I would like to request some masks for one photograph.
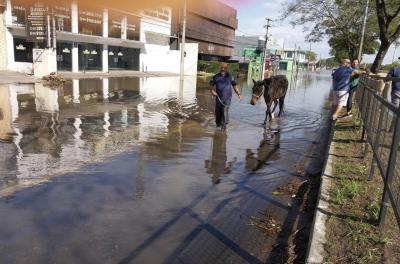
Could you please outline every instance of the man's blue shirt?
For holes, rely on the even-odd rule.
[[[390,70],[387,76],[387,77],[400,78],[400,66],[395,68],[394,68]],[[400,81],[393,81],[392,84],[392,91],[400,91]]]
[[[227,74],[223,75],[221,73],[217,73],[210,81],[210,85],[212,86],[216,85],[216,91],[218,95],[223,102],[229,101],[231,99],[232,95],[232,86],[236,86],[236,83],[230,73],[225,73]]]
[[[333,90],[336,91],[349,91],[350,89],[350,79],[354,69],[350,68],[352,67],[341,66],[337,69],[336,69],[332,75],[333,79]]]

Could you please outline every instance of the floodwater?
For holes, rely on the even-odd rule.
[[[179,79],[174,77],[140,79],[128,78],[89,80],[72,80],[59,88],[49,88],[41,84],[0,86],[0,263],[265,263],[278,234],[267,234],[253,223],[253,218],[266,211],[283,223],[290,207],[290,197],[271,195],[277,187],[296,177],[306,152],[316,141],[326,125],[327,103],[330,86],[329,74],[302,74],[288,92],[284,117],[273,121],[266,131],[262,125],[265,115],[265,103],[260,101],[256,106],[249,105],[251,90],[245,80],[240,83],[245,99],[240,101],[234,96],[230,113],[231,122],[225,133],[215,127],[213,116],[213,100],[209,93],[206,80],[186,77],[183,88],[179,88]]]

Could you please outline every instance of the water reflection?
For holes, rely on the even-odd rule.
[[[34,184],[55,175],[78,169],[80,165],[86,162],[95,161],[108,155],[126,150],[131,146],[152,141],[168,134],[177,113],[180,119],[186,120],[196,109],[196,78],[188,77],[183,88],[179,88],[179,78],[150,78],[141,80],[137,78],[117,78],[89,80],[70,80],[63,87],[51,88],[39,83],[24,85],[9,85],[0,87],[0,133],[2,161],[0,165],[0,176],[1,188]],[[9,177],[15,180],[9,181]]]
[[[222,175],[229,174],[233,166],[236,161],[236,157],[231,161],[227,162],[227,150],[226,146],[227,142],[227,135],[225,131],[220,131],[219,129],[215,131],[212,140],[212,148],[211,155],[210,159],[205,161],[205,166],[207,169],[207,173],[212,175],[212,184],[216,184],[220,183],[220,179]]]
[[[260,143],[256,154],[250,149],[246,149],[246,168],[252,171],[256,171],[263,167],[263,166],[267,165],[267,162],[275,161],[279,159],[280,157],[279,153],[281,133],[278,129],[277,131],[265,130],[263,134],[263,138]]]

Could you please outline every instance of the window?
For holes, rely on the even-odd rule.
[[[130,40],[135,40],[139,41],[140,39],[140,18],[136,16],[132,15],[128,15],[127,18],[127,39]]]
[[[52,9],[54,14],[56,25],[56,30],[59,31],[71,32],[71,14],[70,3],[66,1],[62,1],[64,2],[60,2],[54,3]]]
[[[102,45],[91,44],[87,43],[81,43],[78,45],[79,59],[79,68],[81,71],[92,70],[102,70]]]
[[[147,9],[143,11],[143,14],[150,17],[157,18],[161,20],[168,21],[170,20],[170,10],[166,8],[158,8],[156,9]]]
[[[33,61],[33,53],[32,55],[33,43],[31,42],[26,42],[24,39],[14,38],[14,60],[17,62],[28,62],[32,63]]]
[[[45,45],[44,43],[40,43],[28,42],[24,39],[18,38],[14,38],[14,61],[17,62],[25,62],[32,63],[33,61],[33,48],[36,48],[43,49]]]
[[[61,71],[71,71],[72,69],[72,43],[64,42],[57,42],[57,69]]]
[[[27,1],[17,0],[13,0],[12,3],[12,21],[13,25],[23,27],[25,27],[26,23],[26,17],[27,13],[28,5]]]
[[[84,34],[91,35],[102,36],[102,12],[99,10],[91,10],[81,9],[83,10],[79,10],[79,33]]]
[[[108,18],[108,30],[109,28],[108,36],[114,38],[121,38],[122,28],[122,22],[124,15],[123,15],[120,13],[113,11],[109,11]]]
[[[139,59],[140,49],[136,49],[119,47],[109,46],[108,52],[109,70],[116,69],[138,70],[139,70]]]

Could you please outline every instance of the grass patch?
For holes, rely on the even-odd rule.
[[[369,170],[371,162],[370,154],[363,160],[364,145],[360,140],[362,131],[354,125],[354,119],[343,119],[336,123],[334,137],[335,147],[333,151],[335,155],[333,161],[330,194],[331,203],[329,208],[330,216],[326,222],[326,236],[327,242],[325,246],[327,254],[323,263],[384,263],[388,256],[392,259],[390,263],[400,263],[400,247],[396,246],[399,234],[396,226],[385,226],[385,228],[378,228],[376,224],[379,216],[383,185],[382,178],[378,174],[370,181],[368,181]],[[387,229],[392,229],[392,232],[387,232]]]
[[[342,180],[341,181],[341,187],[337,188],[333,193],[333,197],[332,199],[335,204],[339,205],[343,205],[348,203],[349,201],[354,199],[359,193],[360,189],[360,185],[359,181],[351,179],[352,180],[346,179]]]

